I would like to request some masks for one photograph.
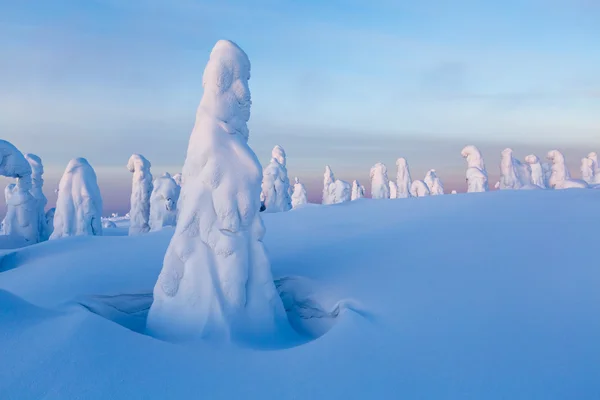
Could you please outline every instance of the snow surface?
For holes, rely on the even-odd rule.
[[[58,196],[53,221],[53,231],[49,239],[57,239],[70,236],[102,235],[102,226],[101,222],[102,210],[102,199],[95,172],[93,168],[85,158],[77,158],[70,161],[59,183]]]
[[[150,200],[153,189],[153,178],[150,171],[151,163],[143,156],[139,154],[133,154],[128,161],[127,168],[133,175],[132,184],[132,191],[130,201],[130,212],[131,222],[129,230],[129,235],[135,235],[147,233],[150,229]]]
[[[314,206],[265,216],[267,246],[273,271],[291,320],[298,321],[319,337],[297,346],[268,351],[209,343],[177,345],[141,334],[154,283],[173,232],[168,230],[132,237],[79,237],[47,242],[3,254],[0,263],[0,393],[3,400],[54,399],[184,399],[196,396],[212,399],[366,399],[593,399],[600,393],[600,318],[600,274],[597,250],[600,190],[544,191],[497,191],[478,195],[435,196],[413,201],[360,200],[333,207]],[[560,227],[560,245],[548,247]],[[260,181],[260,168],[256,167],[256,187]],[[500,244],[511,251],[493,251]],[[436,252],[428,251],[435,242]]]
[[[385,165],[381,163],[377,163],[370,169],[371,189],[371,198],[376,199],[389,199],[390,197],[389,181],[387,173],[387,169]]]
[[[159,230],[167,226],[175,226],[177,217],[177,204],[179,197],[181,188],[169,174],[165,174],[153,181],[153,189],[150,198],[150,214],[149,223],[151,230]]]
[[[173,341],[192,341],[203,338],[218,342],[232,342],[250,346],[278,347],[279,341],[297,336],[287,320],[283,303],[279,297],[272,278],[270,265],[263,242],[264,226],[259,212],[262,175],[262,168],[255,154],[247,144],[251,99],[248,83],[250,76],[250,62],[245,52],[232,42],[221,39],[213,49],[203,75],[204,92],[197,113],[183,169],[184,183],[180,196],[177,226],[164,258],[163,267],[154,288],[153,302],[148,315],[148,332],[155,336]]]

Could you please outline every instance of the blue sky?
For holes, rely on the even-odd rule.
[[[130,154],[138,151],[152,161],[156,176],[166,170],[177,171],[183,163],[196,108],[202,95],[201,76],[211,48],[219,38],[235,40],[248,54],[252,63],[252,93],[251,144],[264,164],[268,161],[271,147],[280,143],[288,153],[290,174],[302,177],[317,196],[325,162],[343,179],[367,179],[370,165],[383,160],[395,175],[394,158],[406,156],[416,177],[433,167],[450,186],[463,183],[464,163],[459,154],[463,145],[473,143],[483,148],[492,175],[503,147],[512,146],[519,157],[533,150],[542,156],[551,146],[564,149],[575,170],[582,155],[600,148],[600,3],[595,0],[445,1],[357,0],[251,1],[133,0],[23,1],[3,3],[0,15],[0,133],[23,151],[37,153],[45,161],[50,194],[68,160],[83,155],[97,169],[108,210],[126,210],[130,175],[124,167]]]

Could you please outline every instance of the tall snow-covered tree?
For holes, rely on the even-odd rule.
[[[161,230],[163,227],[176,225],[177,205],[181,189],[169,173],[165,173],[164,175],[154,180],[153,185],[153,190],[150,199],[150,213],[149,224],[152,231]]]
[[[292,208],[297,208],[308,203],[306,189],[305,187],[296,176],[292,197],[291,198]]]
[[[412,181],[408,163],[405,158],[398,158],[396,162],[397,170],[397,177],[396,181],[397,187],[397,198],[406,198],[410,197],[410,192]]]
[[[137,235],[145,233],[150,230],[149,220],[150,216],[150,198],[153,188],[153,178],[150,171],[151,163],[143,156],[139,154],[133,154],[130,158],[127,165],[128,170],[133,173],[132,190],[130,201],[130,220],[129,235]]]
[[[422,197],[429,196],[430,194],[430,190],[426,183],[424,181],[420,180],[414,180],[411,185],[411,196],[414,197]]]
[[[24,155],[32,169],[32,187],[30,191],[31,194],[37,202],[38,210],[38,222],[39,240],[42,241],[48,240],[50,233],[46,222],[45,213],[45,208],[47,204],[47,199],[43,192],[43,185],[44,181],[43,179],[44,169],[41,158],[34,154],[28,153]]]
[[[351,200],[353,201],[362,198],[364,198],[365,188],[360,184],[358,180],[354,180],[352,185]]]
[[[178,223],[166,253],[162,269],[154,289],[154,300],[148,315],[147,328],[152,335],[172,340],[183,340],[206,338],[244,343],[271,340],[282,333],[292,334],[282,302],[275,287],[263,241],[265,230],[259,213],[262,175],[261,165],[248,143],[249,131],[247,125],[250,115],[251,98],[248,83],[250,76],[250,62],[244,51],[232,42],[223,40],[215,44],[203,76],[204,93],[196,114],[196,121],[191,135],[183,171],[184,183],[179,204]]]
[[[381,163],[377,163],[370,169],[371,189],[371,197],[374,199],[390,199],[389,181],[387,173],[387,169],[385,165]]]
[[[546,186],[543,169],[539,159],[535,154],[531,154],[525,157],[525,162],[529,164],[531,172],[531,184],[539,187],[546,190]]]
[[[585,188],[588,186],[584,181],[572,179],[565,163],[564,155],[559,150],[550,150],[547,155],[547,159],[552,162],[551,173],[548,186],[553,189],[581,188]]]
[[[60,181],[56,206],[53,222],[54,228],[50,240],[71,236],[102,235],[102,223],[101,219],[103,206],[102,199],[95,171],[85,158],[77,158],[70,161]]]
[[[435,170],[431,168],[426,174],[424,181],[427,186],[429,190],[431,195],[444,195],[444,190],[443,185],[441,181],[437,175]]]
[[[272,156],[271,160],[263,172],[262,190],[266,212],[281,212],[290,210],[292,207],[290,195],[290,187],[286,164],[286,154],[282,146],[276,145],[272,151]]]
[[[324,183],[322,199],[322,204],[326,205],[329,204],[333,204],[335,195],[334,193],[335,189],[334,183],[335,179],[334,175],[329,165],[326,165],[324,175]]]
[[[488,180],[488,176],[484,161],[480,151],[476,146],[468,145],[462,149],[461,153],[462,157],[466,159],[467,163],[467,168],[466,177],[468,189],[467,192],[484,192],[489,191]]]
[[[30,165],[21,152],[13,145],[9,142],[4,140],[0,140],[0,175],[17,179],[16,185],[4,192],[7,202],[7,212],[2,224],[2,229],[4,234],[10,236],[18,237],[28,244],[33,244],[40,241],[39,228],[39,218],[37,202],[30,192],[32,188],[32,170]]]

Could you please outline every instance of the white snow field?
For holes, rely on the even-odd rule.
[[[279,343],[276,349],[200,341],[193,344],[173,344],[143,334],[145,319],[173,228],[138,236],[105,237],[99,236],[69,237],[0,253],[0,399],[243,399],[593,399],[600,395],[600,272],[598,238],[600,190],[508,191],[413,198],[402,201],[361,199],[336,205],[303,207],[289,212],[264,215],[266,233],[265,240],[273,275],[291,323],[305,340]]]

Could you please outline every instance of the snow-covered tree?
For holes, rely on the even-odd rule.
[[[595,179],[594,180],[593,184],[600,184],[600,167],[598,155],[596,152],[590,152],[587,157],[587,158],[592,160],[593,166],[593,174]]]
[[[588,184],[595,184],[594,166],[594,162],[592,158],[585,157],[581,159],[581,164],[580,171],[581,169],[582,180],[586,182]]]
[[[513,157],[513,149],[507,148],[502,151],[501,156],[500,170],[501,174],[500,183],[500,190],[513,189],[520,189],[524,186],[520,176],[520,162]]]
[[[489,190],[488,181],[488,176],[483,158],[478,148],[472,145],[468,145],[462,149],[461,156],[467,160],[467,168],[466,177],[468,188],[467,192],[485,192]],[[479,170],[478,172],[473,170],[473,168]]]
[[[559,150],[552,150],[548,152],[547,157],[552,163],[551,169],[552,173],[549,180],[549,187],[553,189],[581,188],[585,188],[588,186],[584,181],[571,179],[569,171],[565,163],[564,155]]]
[[[32,180],[31,176],[32,172],[31,166],[21,152],[13,145],[9,142],[4,140],[0,140],[0,175],[17,179],[16,185],[5,191],[5,197],[7,201],[7,212],[2,224],[2,230],[5,235],[19,237],[27,243],[31,245],[40,241],[39,228],[39,218],[37,202],[30,192],[32,188]]]
[[[351,200],[352,201],[362,198],[364,198],[365,188],[360,184],[358,180],[354,180],[352,185]]]
[[[10,204],[13,191],[15,189],[16,185],[15,183],[9,183],[5,188],[4,193],[5,199],[5,203],[7,206]],[[0,232],[0,234],[5,235],[9,233],[4,231],[4,219],[1,223]]]
[[[32,169],[32,187],[30,191],[31,194],[37,202],[39,216],[38,219],[39,240],[42,241],[48,240],[50,233],[47,226],[45,216],[45,208],[47,204],[47,199],[43,192],[43,182],[44,184],[43,176],[44,170],[41,158],[34,154],[28,153],[24,155]]]
[[[396,162],[397,170],[397,178],[396,182],[397,186],[397,194],[396,198],[406,198],[410,197],[410,192],[412,181],[410,173],[409,166],[405,158],[398,158]]]
[[[452,190],[451,193],[452,194],[457,194],[457,191],[456,190]]]
[[[150,213],[149,224],[152,231],[161,230],[163,227],[176,225],[177,205],[180,193],[180,188],[170,174],[166,173],[153,181],[153,190],[150,199]]]
[[[245,343],[257,340],[272,340],[285,330],[286,334],[292,334],[283,305],[274,284],[269,262],[263,242],[265,231],[259,212],[262,175],[261,164],[247,142],[249,134],[247,123],[250,116],[251,99],[248,84],[250,76],[250,63],[245,53],[233,42],[223,40],[218,42],[212,51],[203,76],[204,93],[196,114],[196,122],[191,135],[183,171],[184,183],[178,207],[178,223],[164,259],[163,267],[154,289],[154,300],[148,315],[147,330],[155,336],[175,340],[202,338],[222,339]]]
[[[396,182],[395,182],[392,180],[390,180],[389,183],[390,199],[396,199],[397,197],[398,188]]]
[[[333,204],[335,195],[334,196],[335,187],[333,184],[335,180],[334,175],[329,165],[326,165],[325,169],[324,178],[324,183],[322,199],[322,204],[326,205],[329,204]]]
[[[182,186],[182,174],[180,173],[178,173],[172,176],[173,180],[177,183],[178,186]]]
[[[334,187],[334,199],[332,203],[337,204],[349,201],[351,201],[351,186],[348,182],[338,179],[336,179],[333,185]]]
[[[545,187],[548,188],[550,187],[550,179],[552,175],[552,163],[548,162],[543,162],[541,163],[543,174]]]
[[[133,173],[132,190],[130,201],[130,220],[129,235],[137,235],[145,233],[150,230],[149,220],[150,216],[150,197],[153,189],[152,176],[150,171],[151,163],[143,156],[139,154],[133,154],[130,158],[127,165],[128,170]]]
[[[292,207],[290,195],[290,187],[286,164],[286,154],[282,146],[276,145],[272,151],[272,156],[271,160],[263,172],[262,190],[266,212],[282,212],[290,210]]]
[[[426,183],[424,181],[420,180],[414,180],[411,185],[411,196],[414,197],[422,197],[429,196],[430,194],[430,190]]]
[[[305,187],[296,176],[293,192],[291,199],[292,206],[294,209],[298,207],[308,203],[306,189]]]
[[[545,190],[546,186],[544,176],[544,172],[542,166],[538,157],[533,154],[531,154],[525,157],[525,162],[529,164],[531,172],[531,184],[539,187]]]
[[[424,181],[427,186],[429,190],[431,195],[444,195],[444,190],[443,185],[441,181],[437,175],[435,170],[433,169],[427,172]]]
[[[57,239],[70,236],[102,235],[102,199],[95,171],[85,158],[77,158],[70,161],[60,181],[55,213],[53,221],[54,229],[50,239]]]
[[[47,228],[48,237],[50,237],[52,234],[54,230],[54,218],[56,210],[55,206],[46,211],[45,215],[45,219]]]
[[[385,165],[381,163],[377,163],[370,169],[371,189],[371,197],[374,199],[390,199],[389,181],[387,173],[387,169]]]

